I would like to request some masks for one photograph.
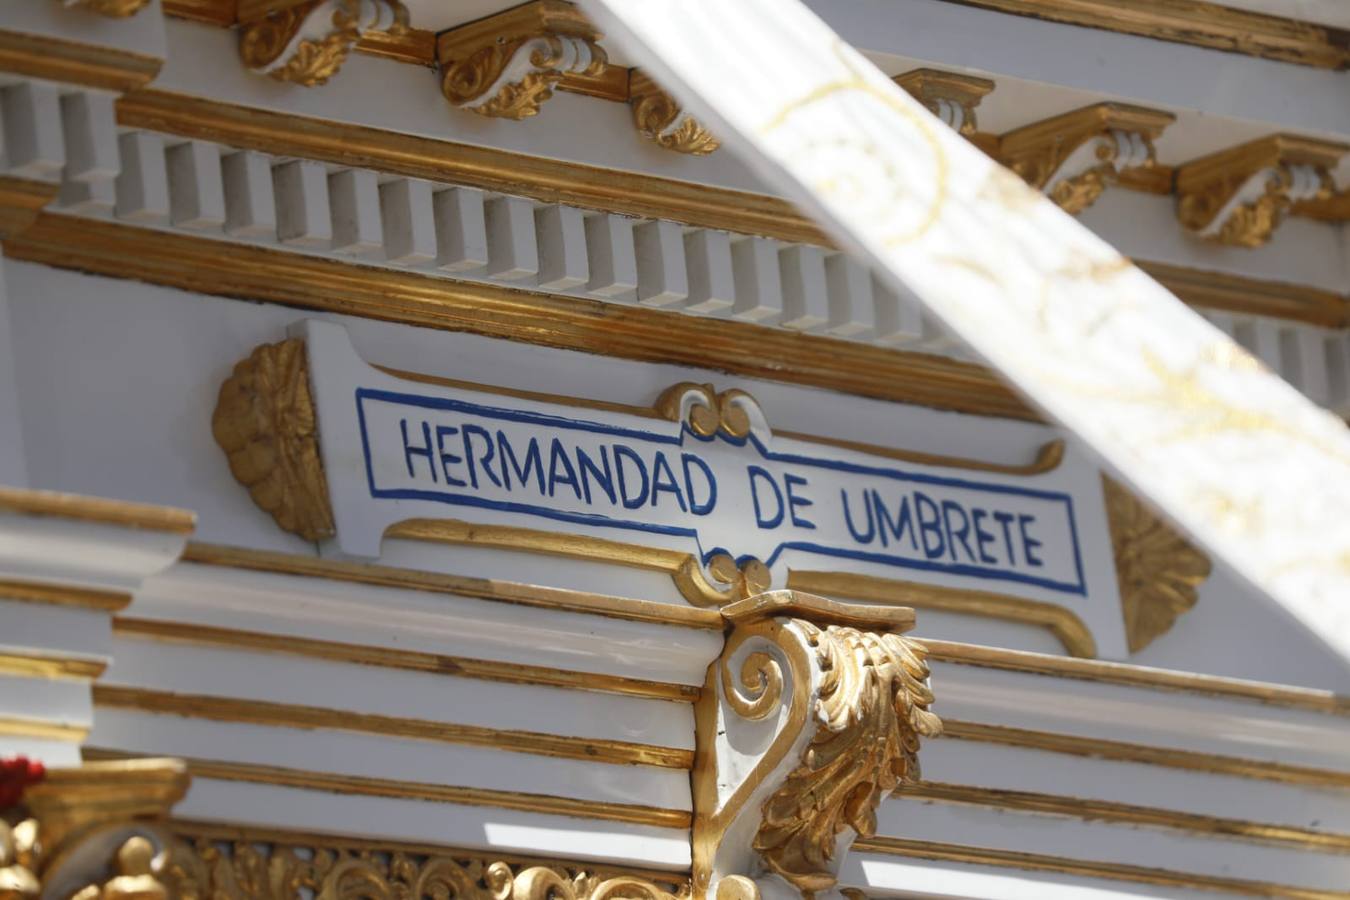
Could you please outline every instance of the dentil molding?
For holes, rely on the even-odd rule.
[[[1128,171],[1151,168],[1156,160],[1154,142],[1175,118],[1171,113],[1115,103],[1100,103],[1019,128],[1000,137],[997,157],[1070,214],[1077,214],[1095,202],[1105,189]]]

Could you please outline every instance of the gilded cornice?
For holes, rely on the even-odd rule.
[[[104,684],[93,685],[93,700],[96,708],[128,710],[200,720],[270,726],[337,730],[431,741],[549,757],[621,765],[641,765],[659,768],[689,770],[693,765],[692,751],[623,741],[586,738],[518,730],[500,729],[434,720],[427,720],[285,703],[205,695],[183,694],[151,689]]]
[[[1176,117],[1170,113],[1114,103],[1100,103],[1022,127],[1002,136],[998,145],[997,157],[1033,186],[1041,190],[1067,212],[1076,214],[1091,205],[1110,184],[1116,183],[1123,172],[1150,168],[1157,160],[1153,142]]]
[[[383,31],[397,38],[408,30],[408,10],[399,0],[241,0],[238,9],[240,56],[245,65],[252,70],[279,80],[305,86],[323,85],[340,69],[352,47],[366,34]]]
[[[160,58],[124,50],[87,44],[48,36],[0,29],[0,71],[41,79],[118,92],[127,91],[144,86],[156,77],[163,63]]]
[[[0,580],[0,599],[111,612],[120,611],[131,603],[131,594],[55,585]]]
[[[1283,900],[1350,900],[1350,893],[1307,888],[1120,863],[1092,861],[1010,850],[888,837],[857,841],[858,851],[926,860],[1054,873],[1082,878],[1105,879],[1151,885]]]
[[[44,516],[183,535],[190,534],[196,527],[195,513],[175,508],[53,491],[6,487],[0,486],[0,511],[37,516]]]
[[[59,187],[56,183],[4,176],[0,176],[0,240],[11,238],[25,230],[33,224],[41,210],[56,197]]]
[[[977,133],[978,127],[975,109],[983,98],[995,89],[995,81],[983,78],[928,68],[920,68],[894,77],[894,81],[923,104],[927,109],[961,134],[971,138]]]
[[[249,492],[257,505],[272,516],[280,527],[313,542],[334,534],[333,517],[318,447],[316,417],[309,384],[304,341],[291,339],[278,343],[258,346],[249,357],[236,365],[230,377],[222,384],[212,419],[212,431],[217,443],[225,451],[232,474]]]
[[[1196,605],[1199,587],[1211,573],[1210,560],[1133,494],[1114,480],[1103,476],[1103,488],[1129,652],[1139,652],[1171,628],[1177,618]]]
[[[1350,325],[1350,298],[1331,291],[1305,286],[1263,280],[1154,262],[1136,260],[1135,264],[1190,306],[1306,323],[1324,328],[1337,329]]]
[[[600,35],[572,4],[559,0],[536,0],[518,7],[438,34],[436,52],[442,75],[442,92],[452,105],[488,117],[519,119],[535,116],[561,80],[568,74],[598,77],[607,66],[607,56],[597,43]]]
[[[1176,169],[1177,212],[1181,224],[1196,237],[1232,246],[1257,247],[1267,242],[1294,204],[1327,198],[1335,187],[1330,172],[1349,148],[1343,145],[1290,135],[1272,135],[1198,159]]]
[[[199,646],[230,648],[253,652],[279,653],[334,662],[504,683],[561,688],[684,703],[694,703],[701,690],[696,686],[650,681],[620,676],[438,654],[407,649],[329,641],[286,634],[256,632],[198,624],[117,616],[112,623],[115,634],[137,638]]]
[[[686,113],[672,97],[640,70],[634,69],[630,73],[629,100],[635,126],[640,134],[664,148],[692,155],[706,155],[715,151],[720,145],[716,138],[696,119]]]
[[[852,837],[874,834],[876,808],[900,784],[918,780],[919,741],[941,733],[941,721],[927,709],[932,701],[923,645],[900,634],[913,625],[913,611],[902,607],[852,606],[797,592],[781,591],[746,599],[722,609],[730,628],[721,658],[712,665],[696,710],[697,765],[694,771],[693,893],[723,895],[723,881],[743,873],[781,876],[805,896],[833,887]]]
[[[1344,31],[1308,22],[1239,9],[1206,0],[944,0],[967,6],[1167,41],[1322,68],[1343,69],[1350,65],[1350,41]]]

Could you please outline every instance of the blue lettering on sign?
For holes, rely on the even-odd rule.
[[[419,500],[520,514],[580,524],[691,538],[705,562],[714,552],[729,552],[706,538],[712,533],[738,535],[760,549],[767,565],[789,550],[986,579],[1018,582],[1085,596],[1086,590],[1071,497],[1061,492],[917,472],[849,460],[770,451],[757,437],[699,436],[686,428],[670,433],[448,399],[359,387],[355,397],[369,491],[372,498]],[[744,448],[756,458],[736,464],[727,453],[699,453],[715,443]]]

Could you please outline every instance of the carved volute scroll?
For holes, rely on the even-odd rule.
[[[1330,174],[1349,147],[1292,135],[1274,135],[1216,153],[1180,167],[1176,173],[1177,213],[1181,224],[1195,236],[1218,243],[1249,248],[1263,245],[1269,240],[1292,206],[1331,197],[1333,182]]]
[[[1175,118],[1171,113],[1115,103],[1101,103],[1023,127],[1002,136],[997,153],[1001,161],[1071,214],[1077,214],[1097,200],[1105,189],[1127,171],[1151,168],[1155,161],[1154,142]]]
[[[728,876],[751,875],[766,896],[781,895],[787,886],[805,896],[834,887],[844,853],[855,837],[874,834],[878,806],[898,785],[919,779],[919,739],[941,734],[941,722],[928,708],[933,701],[923,646],[901,634],[913,626],[914,614],[909,608],[849,605],[798,592],[777,590],[723,608],[731,628],[722,656],[713,664],[696,711],[698,727],[695,774],[694,893],[697,898],[721,896]]]
[[[894,81],[950,127],[967,137],[975,135],[978,129],[976,108],[984,97],[994,90],[996,84],[989,79],[926,68],[920,68],[895,77]]]
[[[599,76],[607,65],[607,57],[598,42],[600,35],[572,4],[557,0],[536,1],[440,34],[437,41],[437,57],[442,73],[442,93],[453,106],[485,116],[518,120],[538,115],[542,104],[551,97],[555,86],[569,74]]]
[[[1128,644],[1131,653],[1140,651],[1171,628],[1177,618],[1195,606],[1199,587],[1211,573],[1210,560],[1122,485],[1104,476],[1103,486]]]
[[[407,8],[398,0],[306,0],[299,2],[257,0],[240,4],[240,54],[244,64],[254,71],[276,79],[308,87],[323,84],[339,70],[355,43],[367,32],[380,31],[396,35],[407,31],[409,21]]]
[[[232,375],[222,385],[211,425],[215,439],[227,455],[232,475],[249,490],[256,504],[272,516],[280,527],[311,541],[333,536],[335,527],[318,446],[316,417],[309,382],[304,341],[297,338],[257,347],[249,357],[236,365]]]
[[[666,149],[693,155],[708,155],[721,145],[700,122],[685,112],[674,99],[641,71],[635,69],[630,73],[629,100],[635,126],[641,134]]]
[[[162,829],[162,822],[184,794],[189,780],[182,761],[163,758],[87,763],[82,768],[49,770],[41,781],[26,790],[20,802],[0,811],[0,896],[7,900],[166,900],[171,895],[163,880],[168,864],[170,840]]]

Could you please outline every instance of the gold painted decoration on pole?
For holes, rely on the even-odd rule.
[[[1350,437],[1342,420],[1318,408],[1052,203],[949,130],[802,5],[788,0],[585,0],[583,6],[608,35],[774,184],[846,248],[874,265],[882,277],[912,291],[931,314],[961,339],[1208,551],[1286,608],[1339,653],[1350,658],[1350,506]]]

